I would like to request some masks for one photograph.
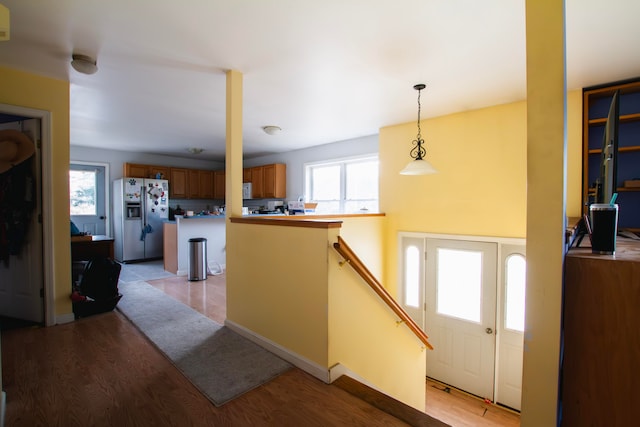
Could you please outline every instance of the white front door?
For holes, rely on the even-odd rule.
[[[32,162],[32,177],[22,177],[21,179],[29,180],[33,179],[36,193],[24,196],[32,197],[35,203],[35,207],[32,211],[27,233],[24,237],[23,242],[18,253],[10,255],[6,262],[0,262],[0,315],[8,317],[42,323],[44,319],[43,293],[44,289],[43,268],[43,233],[40,218],[42,212],[41,193],[41,163],[40,150],[36,149],[35,154],[30,161]],[[36,144],[40,139],[40,119],[26,119],[19,122],[3,125],[1,129],[14,129],[26,133]],[[8,228],[9,233],[21,233],[17,228]],[[5,180],[10,172],[3,174]],[[13,185],[17,185],[14,181]]]
[[[523,347],[525,267],[526,263],[524,241],[520,239],[460,238],[433,238],[415,233],[401,235],[399,302],[418,325],[422,326],[435,348],[427,353],[427,375],[455,387],[520,411]]]
[[[426,296],[426,328],[435,350],[427,352],[427,375],[433,378],[484,398],[493,399],[494,364],[495,360],[496,266],[497,245],[493,243],[450,240],[427,239]]]

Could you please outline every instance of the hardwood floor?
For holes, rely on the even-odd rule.
[[[216,407],[203,395],[119,312],[115,311],[53,327],[21,329],[2,332],[2,361],[3,385],[7,396],[6,425],[13,427],[30,426],[320,426],[404,426],[408,425],[336,387],[327,385],[298,369],[294,369],[220,407]]]
[[[3,385],[7,395],[6,426],[15,426],[259,426],[402,426],[406,424],[366,403],[338,387],[327,385],[298,369],[294,369],[220,407],[214,407],[118,310],[50,328],[28,328],[2,332],[2,363]],[[519,417],[461,393],[441,391],[439,384],[427,382],[426,413],[454,426],[519,426]],[[172,277],[148,282],[217,322],[223,323],[226,315],[225,275],[211,276],[206,281],[188,282],[185,277]]]
[[[520,419],[519,414],[494,405],[455,389],[449,387],[449,393],[444,391],[447,386],[439,384],[433,381],[427,381],[425,412],[430,415],[453,426],[492,426],[515,427],[520,426]],[[149,281],[147,282],[219,323],[223,323],[226,315],[226,298],[224,274],[216,276],[209,276],[206,281],[189,282],[183,277],[175,277]]]

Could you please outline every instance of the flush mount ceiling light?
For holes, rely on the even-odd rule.
[[[8,8],[0,3],[0,41],[5,41],[9,40],[10,36],[10,13]]]
[[[202,148],[191,147],[186,150],[188,151],[192,154],[199,154],[203,152],[205,150]]]
[[[436,173],[438,171],[424,158],[426,155],[426,150],[423,146],[425,143],[421,136],[420,117],[421,108],[420,97],[421,90],[425,89],[426,85],[424,84],[414,84],[414,89],[418,91],[418,101],[417,138],[411,143],[415,146],[410,151],[410,156],[413,160],[399,173],[403,175],[423,175]]]
[[[73,54],[71,64],[74,69],[79,72],[85,74],[94,74],[97,70],[97,61],[89,56],[80,54]]]
[[[269,135],[274,135],[278,133],[283,129],[279,128],[281,127],[270,125],[262,127],[263,131]]]

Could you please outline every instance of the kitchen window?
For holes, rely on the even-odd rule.
[[[316,213],[321,214],[346,213],[378,212],[378,155],[368,155],[366,156],[305,164],[306,196],[304,201],[317,203]]]

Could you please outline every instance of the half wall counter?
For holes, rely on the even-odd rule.
[[[176,216],[175,221],[168,221],[164,223],[164,269],[177,275],[187,275],[189,258],[189,238],[207,238],[207,264],[210,271],[214,271],[219,268],[224,269],[226,265],[226,256],[225,247],[226,243],[225,220],[224,215],[198,215],[191,217]]]

